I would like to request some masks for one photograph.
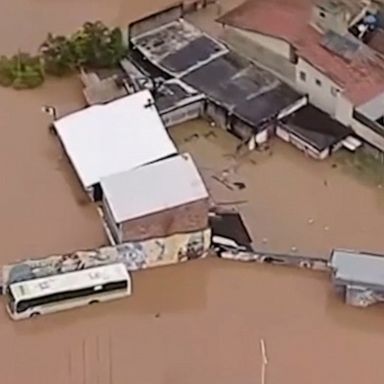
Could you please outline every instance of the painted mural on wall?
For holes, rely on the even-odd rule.
[[[3,286],[13,282],[42,277],[118,262],[123,262],[129,271],[134,271],[149,268],[173,264],[193,259],[201,258],[205,257],[210,247],[211,241],[211,232],[209,228],[205,230],[187,234],[178,234],[165,238],[155,239],[139,242],[132,242],[85,251],[76,251],[71,253],[51,256],[43,259],[29,260],[16,264],[3,267]]]

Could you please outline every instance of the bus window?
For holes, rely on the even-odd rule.
[[[19,302],[18,302],[16,307],[16,311],[17,313],[21,313],[25,311],[29,308],[30,308],[30,304],[28,300],[23,300]]]

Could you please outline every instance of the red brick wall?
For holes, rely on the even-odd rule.
[[[209,203],[208,198],[170,209],[155,213],[135,219],[127,221],[122,224],[123,241],[135,241],[168,236],[178,233],[185,233],[192,232],[204,229],[208,227],[208,219]]]

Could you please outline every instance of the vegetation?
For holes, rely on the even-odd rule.
[[[115,67],[124,56],[126,52],[123,41],[121,30],[118,28],[109,29],[101,21],[85,23],[81,29],[69,37],[61,36],[55,36],[49,33],[46,39],[40,47],[39,56],[32,56],[26,53],[19,53],[12,57],[0,56],[0,85],[17,89],[24,89],[37,87],[43,83],[45,73],[55,76],[64,76],[73,72],[81,68],[94,69]]]
[[[384,165],[378,160],[371,155],[367,154],[360,150],[353,154],[349,153],[346,151],[340,151],[335,154],[335,158],[338,162],[343,168],[343,169],[357,177],[364,182],[366,182],[369,184],[373,184],[380,188],[384,188]]]
[[[0,59],[0,85],[17,89],[29,89],[39,87],[44,81],[44,72],[40,57],[38,56],[32,56],[26,53],[19,53],[10,58],[3,56]]]
[[[56,76],[63,76],[73,71],[76,63],[72,46],[71,41],[64,36],[53,36],[52,34],[48,34],[48,36],[44,43],[41,45],[40,50],[44,63],[46,73]]]
[[[45,42],[41,45],[40,49],[45,65],[47,73],[58,76],[61,76],[81,67],[92,69],[103,68],[110,68],[116,66],[123,57],[126,52],[124,46],[121,31],[118,27],[111,30],[101,22],[98,21],[93,23],[89,22],[85,23],[82,28],[69,38],[62,36],[55,36],[49,34]]]

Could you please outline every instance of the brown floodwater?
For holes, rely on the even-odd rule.
[[[334,296],[326,275],[265,266],[243,265],[217,260],[204,260],[178,266],[136,273],[134,277],[134,295],[128,299],[43,317],[35,321],[12,322],[0,306],[0,382],[6,384],[30,383],[89,384],[164,383],[168,384],[222,382],[260,383],[260,338],[265,340],[268,354],[267,383],[286,383],[309,382],[313,384],[355,382],[378,384],[384,381],[384,372],[381,368],[381,349],[384,345],[383,323],[384,309],[380,307],[363,310],[347,307]],[[74,78],[48,82],[39,90],[22,93],[0,88],[0,156],[1,198],[0,203],[1,263],[80,248],[94,247],[106,242],[95,208],[87,202],[55,140],[47,131],[48,118],[40,112],[41,104],[54,104],[61,115],[82,106],[82,102],[78,80]],[[334,246],[346,246],[377,250],[383,250],[384,211],[377,191],[330,167],[330,162],[318,164],[305,158],[287,146],[277,143],[270,158],[255,155],[255,162],[243,165],[235,175],[247,184],[246,190],[231,193],[209,181],[209,186],[216,199],[245,199],[249,201],[243,210],[257,243],[265,236],[271,249],[285,250],[295,244],[300,251],[325,254]],[[90,18],[123,25],[170,2],[166,0],[67,0],[2,0],[0,51],[6,53],[35,48],[48,31],[63,33],[71,31]],[[199,163],[217,173],[230,162],[225,154],[235,147],[232,138],[219,136],[208,143],[203,140],[181,147],[194,153]],[[175,135],[180,142],[193,130],[207,130],[206,124],[194,123],[181,128]],[[307,225],[309,216],[315,219],[314,225]],[[325,177],[329,186],[322,185]]]

